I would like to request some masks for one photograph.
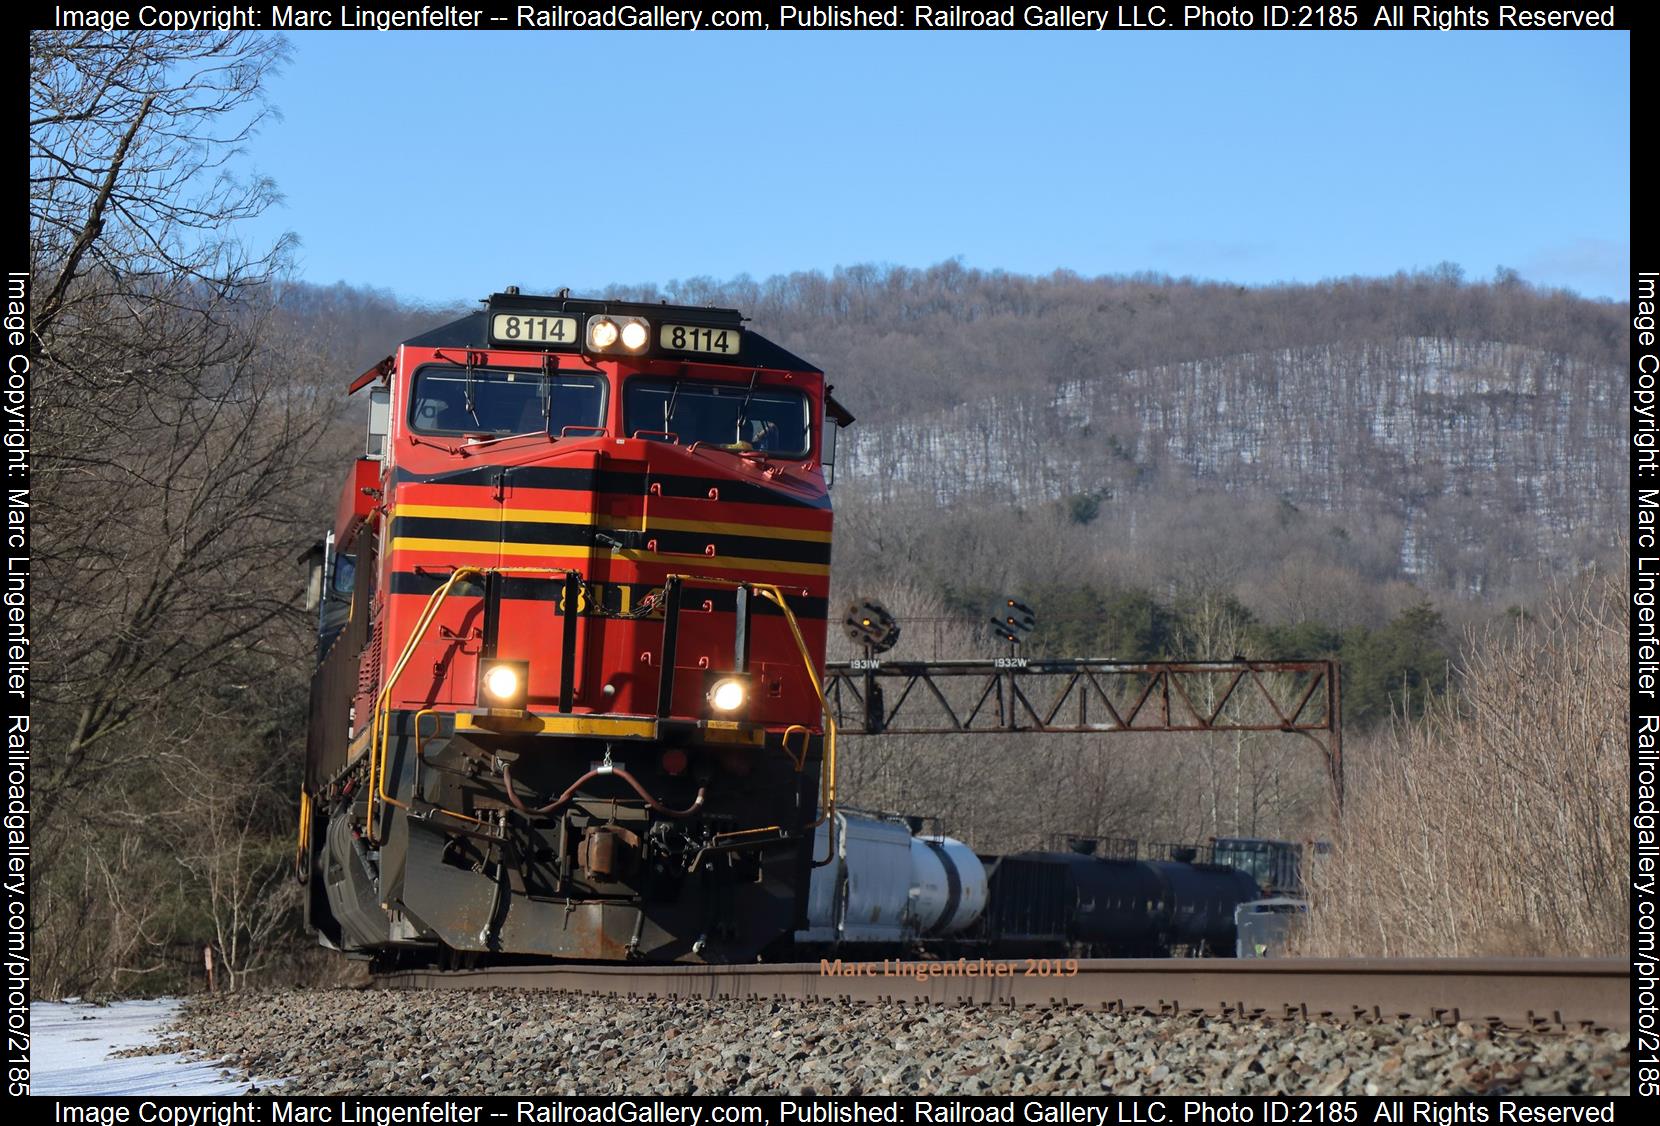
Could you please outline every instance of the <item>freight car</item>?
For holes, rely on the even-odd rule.
[[[813,870],[807,924],[795,937],[803,951],[986,953],[1008,956],[1157,957],[1178,953],[1224,956],[1235,953],[1235,908],[1262,896],[1252,877],[1232,867],[1194,862],[1193,850],[1178,850],[1169,861],[1103,857],[1081,851],[1025,852],[1001,856],[978,856],[952,837],[916,837],[901,817],[842,810],[820,832],[818,851],[834,853],[831,864]]]
[[[509,287],[476,312],[406,341],[351,386],[371,390],[370,445],[345,478],[334,525],[312,556],[319,636],[296,860],[311,926],[324,944],[384,962],[469,960],[497,955],[705,962],[752,960],[803,925],[814,828],[834,813],[834,738],[824,719],[822,685],[831,538],[828,480],[836,429],[851,422],[816,367],[746,327],[738,310],[524,295]]]
[[[813,869],[809,894],[807,925],[794,936],[800,949],[859,947],[899,950],[961,937],[978,923],[987,905],[988,881],[981,859],[963,843],[946,836],[915,836],[905,820],[896,816],[841,810],[817,830],[815,852],[830,855],[830,863]]]
[[[1073,852],[1024,852],[997,858],[988,864],[989,904],[979,932],[988,944],[1001,952],[1092,957],[1157,957],[1171,954],[1232,955],[1235,935],[1234,910],[1241,903],[1259,898],[1261,892],[1250,876],[1228,867],[1194,862],[1190,854],[1170,860],[1141,860],[1100,857]]]

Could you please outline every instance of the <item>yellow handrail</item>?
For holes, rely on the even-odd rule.
[[[375,804],[377,795],[382,802],[407,808],[385,791],[385,774],[388,757],[386,745],[389,740],[391,701],[392,690],[440,607],[456,583],[465,577],[483,576],[484,570],[476,567],[459,567],[430,596],[403,650],[388,676],[375,704],[371,723],[369,772],[370,782],[365,819],[365,829],[371,841],[377,840],[375,829]]]
[[[370,744],[370,786],[364,827],[374,841],[374,805],[377,797],[383,803],[407,809],[405,805],[386,791],[386,779],[389,763],[389,741],[392,690],[435,617],[438,609],[458,581],[465,577],[481,577],[490,573],[529,573],[570,575],[570,569],[527,566],[491,568],[458,567],[429,598],[402,653],[390,673],[377,699],[372,720]],[[486,821],[440,807],[437,812],[478,825],[487,825]],[[424,709],[416,716],[416,736],[419,743],[419,717],[432,709]]]
[[[302,784],[300,799],[298,836],[295,862],[297,879],[304,874],[304,866],[306,854],[309,844],[309,835],[311,819],[311,801],[309,793]]]
[[[753,589],[779,606],[785,617],[802,658],[805,671],[819,701],[825,721],[826,736],[824,768],[821,772],[821,802],[824,811],[808,828],[816,829],[833,815],[836,801],[837,762],[836,755],[836,729],[834,719],[796,619],[777,585],[750,583]]]
[[[801,771],[804,767],[810,740],[810,730],[802,724],[791,724],[786,728],[781,737],[782,748],[794,764],[797,772]],[[790,744],[791,735],[802,735],[800,752],[793,751]]]
[[[689,580],[701,584],[737,587],[747,586],[780,607],[802,658],[805,671],[819,701],[826,727],[825,767],[821,772],[821,805],[824,812],[806,828],[816,829],[832,816],[836,802],[836,777],[837,771],[835,722],[797,621],[780,588],[776,585],[718,577],[689,574],[671,574],[664,579]]]
[[[494,573],[517,573],[570,574],[569,569],[533,567],[484,568],[460,566],[432,593],[377,699],[372,719],[370,739],[370,785],[364,826],[371,840],[375,840],[374,806],[377,798],[385,804],[408,808],[385,790],[389,760],[390,717],[392,691],[440,607],[458,580]],[[779,586],[721,578],[676,574],[666,578],[690,580],[701,583],[735,587],[746,585],[778,606],[785,617],[825,719],[826,735],[824,767],[821,771],[821,814],[806,828],[815,829],[832,817],[836,802],[837,767],[835,722],[796,618]],[[437,811],[481,826],[486,823],[464,814],[442,809]],[[419,740],[419,713],[416,722],[416,735]],[[672,670],[664,669],[664,675],[672,675]]]

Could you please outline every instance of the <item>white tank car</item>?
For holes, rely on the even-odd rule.
[[[835,852],[830,863],[812,870],[809,893],[808,928],[796,933],[797,943],[817,945],[894,945],[925,938],[937,938],[960,934],[978,920],[987,903],[987,875],[979,859],[964,843],[948,837],[914,837],[902,819],[866,813],[837,811],[832,844],[827,844],[832,823],[821,824],[815,833],[814,859],[824,858],[828,846]]]

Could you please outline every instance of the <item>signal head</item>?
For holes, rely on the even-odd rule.
[[[868,646],[872,652],[884,652],[892,648],[899,640],[900,628],[899,621],[879,603],[873,600],[864,600],[852,604],[844,620],[846,635],[856,644]]]
[[[995,635],[1001,639],[1019,645],[1036,626],[1035,611],[1028,605],[1016,599],[1006,597],[991,618]]]

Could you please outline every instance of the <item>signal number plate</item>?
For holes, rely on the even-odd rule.
[[[498,313],[491,316],[490,333],[493,340],[500,343],[551,344],[575,344],[577,322],[574,317],[553,315],[524,313],[510,314]]]
[[[740,352],[741,330],[678,325],[663,325],[660,330],[659,341],[661,347],[675,350],[708,353],[726,356],[735,356]]]

